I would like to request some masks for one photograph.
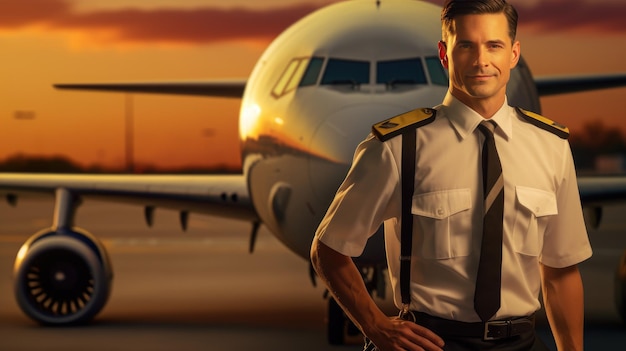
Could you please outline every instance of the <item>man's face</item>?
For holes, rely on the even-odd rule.
[[[500,103],[504,98],[506,90],[506,85],[510,77],[510,71],[517,64],[520,54],[520,44],[516,40],[514,44],[508,34],[508,23],[504,14],[459,15],[453,22],[456,34],[448,36],[446,44],[440,42],[439,47],[440,58],[444,66],[449,70],[450,80],[450,90],[455,97],[471,107],[483,99],[493,99],[492,101]]]

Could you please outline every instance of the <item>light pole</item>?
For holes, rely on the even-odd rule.
[[[125,96],[125,153],[126,171],[130,173],[134,173],[134,142],[133,137],[134,133],[133,110],[133,103],[132,94],[127,93]]]

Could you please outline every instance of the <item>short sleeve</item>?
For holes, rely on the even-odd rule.
[[[557,204],[558,214],[552,217],[547,225],[544,240],[544,244],[540,260],[545,265],[556,268],[567,267],[579,263],[591,257],[592,251],[584,221],[577,181],[571,150],[568,143],[564,141],[561,170],[562,174],[556,179],[560,181],[557,190]]]
[[[316,233],[320,241],[342,254],[353,257],[360,256],[368,240],[377,230],[384,221],[392,216],[393,197],[399,197],[398,181],[399,175],[396,160],[388,145],[370,136],[357,147],[351,168],[336,194]]]

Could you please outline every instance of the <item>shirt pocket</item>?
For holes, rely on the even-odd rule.
[[[471,214],[472,201],[470,189],[453,189],[451,190],[439,191],[414,195],[412,200],[412,212],[414,216],[414,236],[417,240],[414,244],[414,252],[424,258],[429,259],[446,259],[470,255],[472,245]]]
[[[558,214],[558,208],[555,194],[551,192],[539,189],[521,186],[516,186],[516,209],[515,220],[513,230],[513,247],[516,252],[526,255],[533,256],[539,256],[543,243],[543,234],[550,216]]]

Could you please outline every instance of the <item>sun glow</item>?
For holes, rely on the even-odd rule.
[[[243,140],[252,137],[253,132],[257,133],[259,132],[255,130],[258,125],[258,121],[261,114],[261,109],[259,105],[253,102],[242,106],[239,124],[240,139]]]

